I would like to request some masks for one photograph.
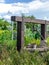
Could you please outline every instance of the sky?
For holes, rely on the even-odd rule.
[[[49,20],[49,0],[0,0],[0,18],[3,18],[7,20],[10,20],[11,16],[21,16],[22,14],[22,12],[25,16],[29,16],[30,15],[31,16],[32,15],[36,18],[38,19]]]

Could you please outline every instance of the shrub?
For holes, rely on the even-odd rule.
[[[12,34],[12,32],[7,30],[3,30],[3,31],[0,35],[0,41],[9,40],[11,40]]]
[[[46,64],[47,65],[49,65],[49,51],[45,53],[44,52],[43,59]]]
[[[0,42],[0,44],[4,46],[5,45],[6,45],[8,52],[11,48],[12,49],[16,48],[17,43],[16,40],[4,40],[4,42]]]
[[[24,37],[24,41],[25,45],[28,45],[30,42],[31,44],[31,42],[35,35],[34,35],[30,29],[26,29],[25,32]]]
[[[26,29],[25,31],[24,40],[25,45],[31,44],[36,43],[34,44],[40,45],[40,37],[38,32],[36,35],[36,32],[32,32],[30,29]]]
[[[47,45],[49,46],[49,37],[45,40],[47,41]]]
[[[39,47],[41,41],[39,40],[41,39],[37,39],[36,42],[36,43]]]
[[[13,48],[10,49],[10,51],[7,51],[7,48],[5,44],[3,47],[3,44],[1,50],[2,52],[0,56],[1,57],[0,61],[0,65],[46,65],[44,61],[46,59],[42,59],[45,57],[40,56],[40,54],[36,51],[32,53],[25,50],[23,50],[23,51],[19,53],[20,52],[16,51],[16,47],[15,49]]]

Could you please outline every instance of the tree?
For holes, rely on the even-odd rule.
[[[33,31],[35,27],[35,24],[33,23],[27,23],[25,24],[27,29],[28,28],[29,28]],[[36,18],[32,15],[33,16],[27,16],[27,18],[35,19]]]
[[[5,30],[7,30],[7,26],[11,25],[10,24],[10,23],[3,19],[0,19],[0,29]]]
[[[33,22],[29,23],[25,23],[26,27],[26,28],[30,28],[30,29],[35,35],[35,39],[40,38],[40,33],[39,35],[40,31],[39,33],[40,29],[39,31],[40,25],[41,24],[31,23]],[[28,16],[27,18],[35,19],[35,17],[33,16]]]

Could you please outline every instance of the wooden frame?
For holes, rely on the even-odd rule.
[[[41,40],[44,40],[45,38],[45,28],[46,30],[45,25],[47,24],[49,24],[49,21],[42,20],[36,19],[27,18],[23,17],[13,16],[11,16],[11,21],[17,22],[17,50],[20,52],[21,49],[23,49],[24,37],[24,23],[29,22],[27,23],[31,22],[34,23],[41,24],[41,35],[44,37],[42,38],[41,36]],[[46,21],[46,24],[45,23]]]

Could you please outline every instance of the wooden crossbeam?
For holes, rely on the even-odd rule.
[[[40,24],[45,24],[45,20],[35,19],[23,17],[23,22],[30,22]],[[12,16],[11,19],[13,21],[19,22],[18,21],[22,22],[22,17],[17,16]],[[49,24],[49,21],[46,21],[46,24]]]
[[[42,48],[35,48],[37,49],[31,48],[24,48],[24,50],[27,50],[31,52],[35,51],[42,52],[40,53],[49,51],[49,47],[44,47]]]

